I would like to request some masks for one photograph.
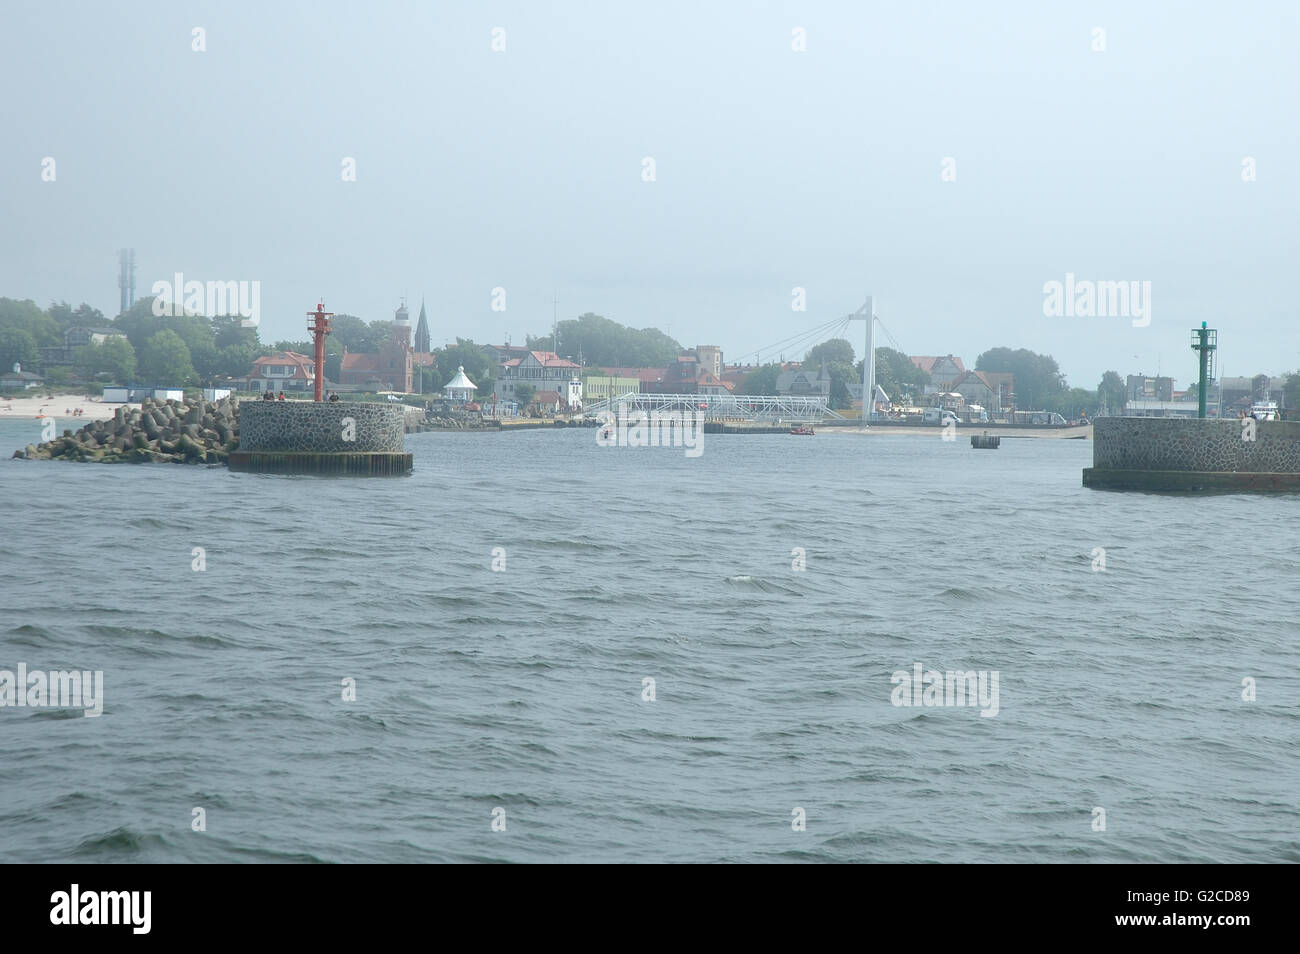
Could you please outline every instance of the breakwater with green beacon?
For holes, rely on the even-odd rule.
[[[1083,469],[1083,486],[1098,489],[1177,492],[1234,492],[1300,491],[1300,422],[1276,421],[1115,417],[1094,421],[1093,467]]]

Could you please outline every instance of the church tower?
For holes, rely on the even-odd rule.
[[[426,354],[430,352],[430,336],[425,306],[422,298],[422,302],[415,334],[415,345],[414,349],[416,353]]]
[[[405,348],[410,348],[410,334],[409,313],[404,300],[396,311],[393,329],[393,338]]]

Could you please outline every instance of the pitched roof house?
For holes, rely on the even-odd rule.
[[[313,388],[315,377],[314,359],[292,351],[282,351],[272,355],[256,359],[248,379],[249,390],[274,391],[303,391]]]

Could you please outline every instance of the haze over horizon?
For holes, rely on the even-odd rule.
[[[1196,378],[1188,333],[1203,321],[1219,330],[1221,374],[1283,373],[1300,367],[1291,277],[1297,218],[1295,99],[1300,8],[1265,2],[1229,16],[1213,5],[1007,4],[990,9],[945,2],[870,11],[847,3],[694,6],[680,2],[622,11],[586,4],[428,7],[412,3],[264,8],[210,4],[184,9],[150,1],[118,9],[84,3],[10,3],[0,43],[9,96],[0,166],[0,295],[118,311],[117,249],[136,249],[138,299],[158,280],[260,281],[262,341],[305,338],[305,313],[322,297],[331,311],[381,320],[407,295],[414,318],[425,295],[435,345],[463,336],[484,344],[548,333],[555,294],[561,320],[591,311],[632,327],[658,327],[687,345],[720,344],[729,363],[858,308],[866,297],[906,353],[976,356],[997,346],[1051,353],[1074,386],[1095,388],[1104,370]],[[1151,319],[1045,317],[1044,282],[1078,280],[1151,282]],[[806,289],[807,311],[791,311],[793,288]],[[506,311],[492,310],[493,288],[506,289]],[[340,176],[344,158],[356,160],[355,182]],[[41,177],[45,158],[56,160],[54,181]],[[644,158],[654,158],[655,180],[643,180]],[[861,357],[862,325],[848,335]]]

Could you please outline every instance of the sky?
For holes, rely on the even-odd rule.
[[[868,294],[889,338],[909,354],[958,354],[968,363],[993,346],[1051,353],[1073,385],[1095,388],[1103,371],[1172,375],[1181,387],[1196,377],[1189,331],[1204,321],[1219,331],[1221,374],[1282,373],[1300,368],[1300,318],[1290,284],[1297,272],[1300,3],[1090,3],[691,3],[85,2],[6,0],[0,32],[0,297],[92,304],[111,317],[118,312],[117,249],[135,248],[139,298],[158,280],[260,281],[262,341],[305,339],[305,314],[323,299],[329,311],[389,319],[405,295],[415,316],[425,300],[435,346],[459,336],[490,344],[548,333],[551,322],[591,311],[633,327],[659,327],[686,345],[720,344],[727,362],[802,358],[773,345],[859,308]],[[1045,315],[1046,282],[1150,282],[1149,324],[1134,316]],[[864,325],[850,333],[860,357]]]

